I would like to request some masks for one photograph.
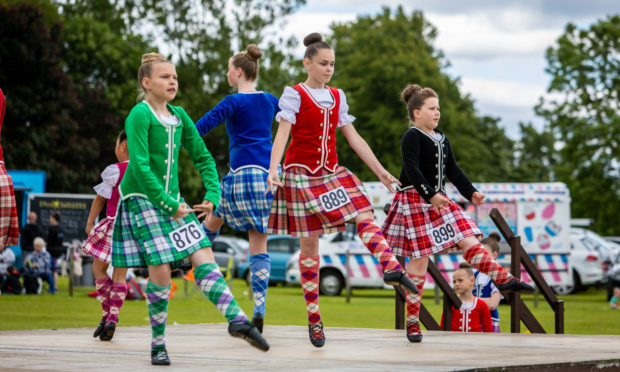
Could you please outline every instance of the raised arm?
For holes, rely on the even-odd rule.
[[[230,117],[235,110],[235,102],[232,98],[232,96],[228,96],[221,101],[211,110],[206,113],[202,118],[197,121],[195,125],[201,137],[225,121],[227,117]]]

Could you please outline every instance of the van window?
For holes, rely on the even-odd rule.
[[[227,251],[228,246],[226,243],[215,241],[217,242],[212,243],[212,248],[214,252],[219,252],[226,253]]]
[[[290,248],[289,239],[273,239],[268,241],[267,246],[268,251],[271,252],[288,253],[290,252]]]

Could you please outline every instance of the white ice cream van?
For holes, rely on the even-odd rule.
[[[446,192],[451,199],[462,205],[465,211],[475,220],[485,236],[497,229],[489,217],[489,213],[494,207],[499,210],[515,234],[521,237],[521,243],[534,261],[549,284],[553,287],[572,285],[571,267],[569,257],[571,251],[570,232],[570,197],[568,188],[562,183],[475,183],[475,187],[486,196],[485,203],[478,208],[461,196],[454,186],[449,183],[446,187]],[[326,294],[338,294],[344,286],[344,279],[346,275],[346,254],[349,250],[349,278],[351,287],[385,287],[382,280],[382,270],[377,260],[368,252],[352,229],[346,233],[334,234],[321,238],[320,243],[321,266],[320,283],[321,291]],[[386,203],[391,203],[394,195],[381,182],[369,182],[364,183],[372,202],[377,220],[381,225],[386,216],[383,209]],[[460,253],[434,255],[432,259],[449,282],[453,273],[463,259]],[[291,258],[287,267],[287,282],[299,284],[298,253]],[[504,244],[498,262],[509,265],[510,255],[508,247]],[[434,287],[434,282],[429,274],[425,287],[430,288]],[[522,279],[531,283],[526,271],[522,270]]]

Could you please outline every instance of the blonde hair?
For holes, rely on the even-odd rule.
[[[36,237],[33,241],[33,246],[40,244],[44,246],[45,246],[46,243],[44,239],[40,237]]]
[[[231,60],[232,65],[236,68],[241,68],[244,74],[245,78],[251,81],[255,81],[258,75],[259,69],[258,61],[262,56],[262,52],[259,47],[254,44],[251,44],[247,46],[246,50],[239,53],[233,56]]]
[[[407,106],[407,110],[410,121],[414,122],[413,110],[420,110],[424,104],[425,100],[432,97],[438,98],[437,93],[431,88],[427,87],[423,88],[417,84],[410,84],[405,87],[401,93],[401,97]]]
[[[159,53],[151,52],[152,53],[142,54],[141,65],[138,72],[138,83],[141,89],[138,98],[139,101],[145,98],[146,92],[142,84],[142,81],[145,77],[149,78],[151,77],[152,69],[153,65],[157,63],[172,63]]]

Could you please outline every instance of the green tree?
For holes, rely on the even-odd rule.
[[[620,16],[615,15],[600,21],[583,30],[570,23],[566,26],[564,34],[546,52],[547,66],[546,71],[552,76],[547,92],[551,94],[536,107],[536,113],[546,120],[555,138],[561,146],[559,150],[560,161],[554,168],[557,180],[567,183],[572,193],[572,216],[594,218],[597,232],[605,234],[620,234],[620,228],[617,224],[617,212],[620,208],[620,171],[618,162],[620,130],[620,34]]]
[[[55,16],[45,15],[37,6],[29,4],[13,5],[0,5],[0,83],[7,97],[6,115],[2,134],[6,162],[9,167],[23,169],[42,169],[47,171],[47,190],[54,192],[84,192],[97,182],[101,168],[101,147],[98,136],[109,131],[115,124],[112,115],[106,110],[107,104],[101,89],[94,89],[81,83],[76,85],[66,72],[62,61],[63,39],[63,26],[61,22],[53,22]],[[111,155],[103,161],[109,162],[113,156],[113,151],[106,151]],[[111,148],[111,144],[106,144],[106,150]]]
[[[379,159],[389,171],[398,176],[401,166],[400,140],[408,126],[406,107],[400,96],[400,92],[409,82],[431,87],[438,93],[442,115],[439,128],[449,137],[460,166],[473,181],[500,181],[509,179],[513,161],[510,150],[513,144],[498,125],[496,119],[478,116],[469,97],[460,93],[457,80],[442,72],[447,63],[441,53],[432,46],[438,31],[424,18],[422,12],[416,11],[407,16],[401,7],[394,11],[384,8],[383,12],[375,16],[358,17],[354,22],[332,25],[333,34],[330,41],[336,52],[336,71],[332,84],[346,92],[351,114],[357,117],[355,125],[359,133],[364,137]],[[339,162],[351,168],[363,180],[376,180],[375,176],[348,147],[344,138],[339,136]]]

